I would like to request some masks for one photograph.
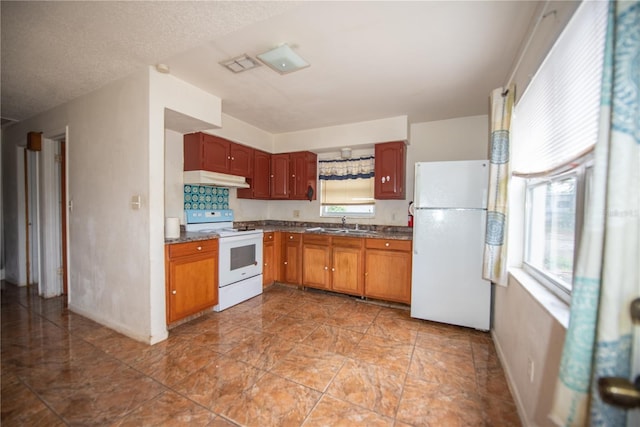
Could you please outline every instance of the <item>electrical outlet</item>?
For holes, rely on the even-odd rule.
[[[527,362],[527,373],[530,383],[533,383],[534,379],[535,365],[531,357],[528,357]]]
[[[298,210],[293,210],[293,217],[295,218],[299,218],[300,216],[300,211]]]

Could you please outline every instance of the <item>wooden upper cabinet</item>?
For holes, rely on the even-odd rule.
[[[251,178],[253,169],[254,159],[254,149],[243,145],[231,142],[229,150],[230,156],[229,173],[233,175],[242,176],[247,178]]]
[[[252,183],[253,191],[253,198],[264,199],[270,198],[271,154],[262,151],[256,150],[254,152],[254,162]]]
[[[406,177],[406,146],[404,141],[396,141],[394,142],[381,143],[375,145],[375,199],[405,199],[406,193],[406,187],[405,183]]]
[[[297,200],[316,200],[317,178],[317,154],[305,151],[299,152],[289,153],[290,159],[290,187],[289,198]]]
[[[271,199],[289,199],[290,184],[289,175],[290,175],[289,160],[289,154],[285,153],[281,154],[272,154],[271,157],[270,195]]]
[[[184,171],[197,170],[203,170],[247,177],[251,177],[253,162],[253,149],[244,145],[238,144],[223,138],[199,132],[184,135]]]
[[[252,176],[247,180],[251,188],[237,190],[237,198],[258,199],[270,199],[270,189],[271,177],[270,179],[271,161],[271,154],[258,150],[253,150],[253,167]]]

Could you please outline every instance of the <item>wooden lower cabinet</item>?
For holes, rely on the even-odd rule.
[[[276,242],[280,240],[277,239],[279,233],[273,232],[265,232],[263,236],[263,287],[267,287],[274,283],[277,276],[276,247],[279,247]]]
[[[366,265],[364,291],[366,297],[411,304],[412,241],[401,240],[366,239],[365,260]]]
[[[282,244],[282,250],[281,255],[282,259],[280,273],[280,281],[286,283],[300,285],[302,282],[302,242],[301,233],[294,233],[286,232],[281,234]]]
[[[166,320],[168,324],[172,323],[211,307],[218,303],[218,239],[165,245],[166,281]]]
[[[359,296],[363,295],[363,284],[364,258],[363,254],[364,240],[360,238],[338,237],[319,235],[304,235],[303,240],[303,285],[305,286],[323,289]]]
[[[364,239],[360,238],[356,238],[334,237],[332,244],[332,290],[348,294],[360,296],[364,295],[364,267],[365,263],[364,254]]]
[[[331,290],[331,274],[330,270],[331,260],[331,237],[323,235],[303,235],[302,255],[303,261],[303,276],[302,285],[317,288]]]

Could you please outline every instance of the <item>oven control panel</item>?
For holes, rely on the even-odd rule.
[[[233,210],[185,210],[187,224],[207,223],[220,222],[226,222],[233,221],[234,217]]]

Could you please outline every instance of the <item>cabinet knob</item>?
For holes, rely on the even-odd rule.
[[[235,158],[233,157],[231,157],[231,160],[235,160]]]
[[[295,174],[292,174],[291,177],[294,178],[295,178]]]
[[[335,272],[335,268],[330,269],[333,271],[331,272]]]
[[[381,177],[381,182],[384,184],[386,181],[386,179],[383,175],[383,177]]]
[[[325,265],[324,270],[328,270],[328,267],[326,266]]]
[[[177,294],[177,291],[176,290],[172,290],[172,294],[175,295]]]
[[[269,235],[269,236],[270,241],[273,237],[272,235]]]
[[[293,239],[293,236],[289,236],[289,239]]]
[[[285,260],[284,265],[287,265],[289,263],[286,261]]]
[[[272,178],[275,176],[273,174],[269,176]]]
[[[388,242],[386,242],[385,245],[387,247],[389,247],[390,243]]]
[[[386,178],[388,183],[390,180],[390,176],[387,176]]]
[[[228,156],[229,161],[231,158],[231,156]]]
[[[202,249],[201,245],[200,247],[199,245],[197,248],[198,251],[201,251]]]
[[[268,264],[266,263],[264,263],[265,268]]]

